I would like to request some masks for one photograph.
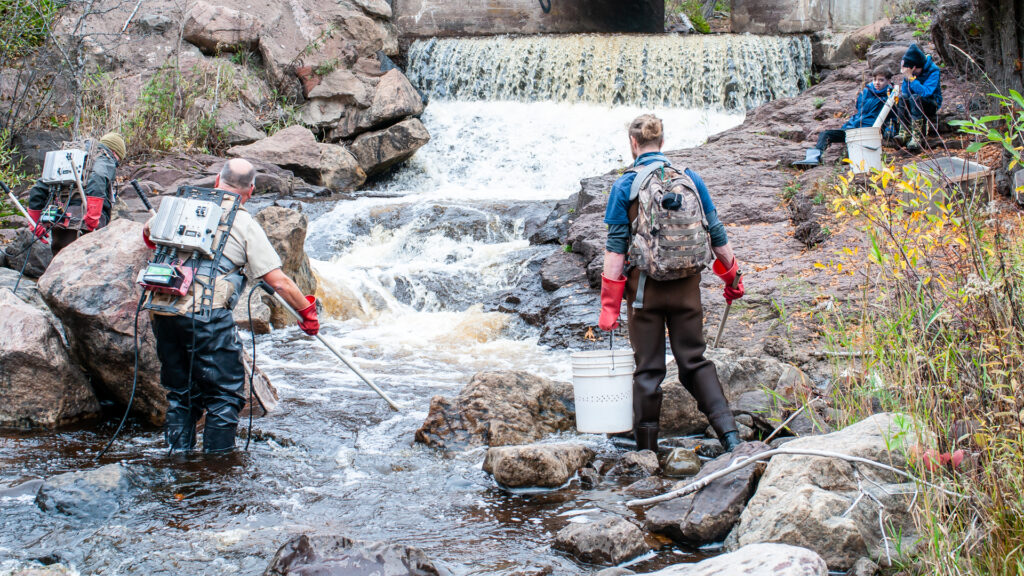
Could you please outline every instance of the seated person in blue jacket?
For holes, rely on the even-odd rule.
[[[920,152],[926,121],[935,122],[938,110],[942,103],[941,80],[941,72],[930,56],[926,55],[916,44],[911,44],[903,56],[901,72],[903,76],[900,99],[897,109],[901,128],[898,140],[905,143],[908,150],[912,152]]]
[[[815,166],[820,164],[822,156],[830,144],[837,143],[846,143],[846,130],[873,126],[888,98],[891,86],[890,81],[893,74],[889,68],[881,66],[872,71],[872,80],[867,83],[857,99],[856,106],[856,113],[839,129],[825,130],[819,136],[815,147],[806,151],[806,159],[794,164],[802,166]],[[895,133],[895,115],[889,114],[882,127],[883,135]]]

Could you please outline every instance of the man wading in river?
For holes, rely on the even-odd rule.
[[[161,385],[166,389],[168,404],[165,428],[165,437],[172,451],[192,451],[196,445],[195,428],[199,417],[206,411],[203,446],[205,452],[229,452],[234,450],[238,415],[245,402],[245,373],[242,358],[242,349],[233,317],[232,310],[245,285],[244,267],[250,277],[260,278],[282,296],[302,317],[299,327],[308,334],[317,335],[319,328],[315,297],[305,295],[281,269],[282,263],[262,228],[244,208],[239,207],[229,231],[220,262],[201,258],[195,273],[214,277],[213,311],[208,321],[196,321],[195,282],[184,296],[172,298],[170,303],[177,313],[171,314],[153,312],[152,321],[158,357],[161,363]],[[215,183],[216,189],[238,194],[242,205],[250,198],[254,190],[255,169],[246,159],[232,159],[225,163]],[[157,249],[150,237],[151,219],[144,227],[143,238],[148,248]]]
[[[630,124],[628,132],[634,165],[613,184],[606,211],[608,232],[602,280],[599,328],[607,331],[616,329],[624,291],[628,304],[628,327],[636,364],[633,383],[634,434],[638,450],[657,450],[662,397],[661,384],[666,374],[665,335],[667,327],[671,349],[679,368],[680,382],[696,400],[699,408],[707,417],[726,451],[731,451],[741,442],[733,415],[724,396],[714,364],[704,357],[703,316],[700,293],[701,271],[714,259],[714,271],[726,284],[724,296],[728,304],[744,295],[742,280],[725,231],[704,182],[689,168],[679,172],[660,151],[663,141],[663,121],[652,115],[641,115]]]

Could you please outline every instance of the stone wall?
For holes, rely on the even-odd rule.
[[[837,30],[852,30],[872,23],[884,17],[891,0],[732,0],[732,32],[737,33],[770,34],[789,33],[810,33],[822,31],[829,28]]]
[[[597,32],[663,32],[664,2],[660,0],[550,0],[551,13],[544,13],[538,0],[489,0],[478,2],[443,0],[394,0],[392,4],[395,22],[403,37],[466,36],[512,34],[531,34]]]

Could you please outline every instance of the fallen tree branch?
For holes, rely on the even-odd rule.
[[[728,467],[689,484],[679,489],[660,495],[644,499],[635,499],[626,502],[626,506],[647,506],[690,494],[699,491],[714,481],[754,463],[769,459],[776,455],[797,455],[833,458],[874,466],[938,490],[950,496],[963,497],[961,495],[911,475],[903,471],[888,465],[868,459],[835,452],[794,448],[782,447],[737,460]]]
[[[766,445],[768,443],[795,418],[805,410],[810,405],[820,400],[820,398],[814,398],[803,405],[781,424],[763,441]]]

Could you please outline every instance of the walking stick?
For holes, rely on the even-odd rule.
[[[386,401],[393,410],[401,413],[401,407],[367,377],[340,352],[334,346],[324,339],[321,335],[317,334],[316,338],[323,344],[363,381],[368,385],[382,398]],[[271,287],[265,281],[257,284],[265,291],[276,299],[280,305],[287,310],[299,321],[303,320],[296,310],[292,307]]]

